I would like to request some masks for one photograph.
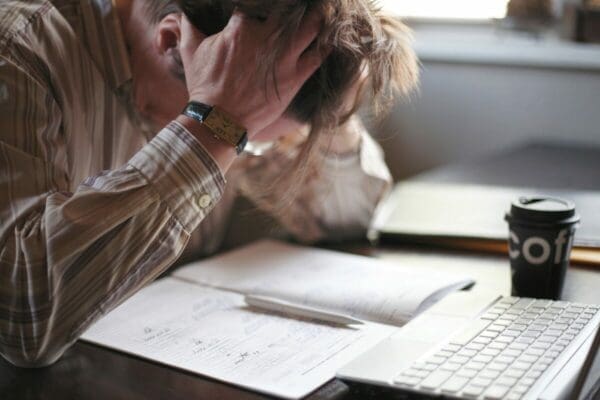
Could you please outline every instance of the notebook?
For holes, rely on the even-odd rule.
[[[98,321],[82,336],[83,340],[266,394],[292,399],[304,397],[334,377],[337,369],[394,332],[400,326],[450,292],[474,284],[470,278],[441,272],[436,275],[420,273],[418,265],[398,265],[371,258],[267,240],[258,242],[216,257],[184,266],[169,276],[154,282]],[[261,310],[246,306],[244,294],[260,295],[352,316],[366,323],[359,325],[343,326]]]
[[[409,181],[397,185],[378,210],[371,226],[370,238],[385,241],[401,241],[407,243],[422,243],[507,253],[508,224],[504,221],[504,215],[509,209],[512,201],[522,196],[545,195],[568,199],[575,203],[577,212],[581,217],[581,222],[576,231],[572,261],[590,264],[600,264],[600,215],[597,211],[600,200],[600,192],[592,191],[580,191],[538,190],[518,188],[463,184],[451,184]]]

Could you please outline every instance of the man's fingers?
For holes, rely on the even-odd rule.
[[[330,51],[323,52],[316,48],[313,48],[303,53],[298,62],[298,72],[304,82],[313,75],[315,71],[319,68],[324,61],[329,55]]]
[[[180,26],[181,31],[180,46],[180,50],[183,63],[185,64],[190,61],[195,51],[201,43],[206,37],[203,33],[193,26],[186,16],[182,14]]]
[[[292,50],[296,57],[300,57],[307,49],[316,38],[322,27],[323,17],[317,8],[314,8],[305,15],[293,40],[293,48]]]

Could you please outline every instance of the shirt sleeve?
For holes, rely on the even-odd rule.
[[[17,67],[5,61],[0,69],[0,355],[17,366],[42,366],[55,362],[90,324],[162,273],[181,253],[192,232],[218,201],[223,192],[225,181],[217,165],[196,139],[175,121],[166,127],[125,165],[90,177],[70,191],[66,165],[54,160],[69,159],[49,152],[60,151],[60,114],[60,110],[47,90]]]
[[[369,134],[358,117],[354,117],[353,129],[358,130],[360,137],[358,148],[345,154],[326,152],[319,153],[321,160],[315,163],[315,167],[300,175],[302,181],[292,185],[292,197],[288,196],[289,187],[286,183],[268,189],[270,194],[257,193],[256,187],[269,187],[266,183],[276,181],[279,174],[294,162],[295,152],[272,151],[261,157],[251,157],[240,180],[240,191],[264,211],[273,215],[286,231],[302,242],[313,242],[325,239],[334,240],[360,237],[364,235],[369,225],[376,207],[391,187],[392,178],[384,160],[384,156],[380,147]]]

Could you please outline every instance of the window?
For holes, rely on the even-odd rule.
[[[395,15],[408,18],[429,19],[447,19],[470,20],[483,20],[495,18],[501,18],[505,17],[508,0],[404,0],[380,0],[380,4],[383,9]]]

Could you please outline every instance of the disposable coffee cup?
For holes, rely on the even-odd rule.
[[[510,211],[506,214],[505,218],[509,225],[509,254],[511,266],[512,284],[512,296],[552,299],[560,299],[569,262],[575,231],[580,219],[576,212],[574,204],[566,200],[550,197],[522,197],[512,203]]]

